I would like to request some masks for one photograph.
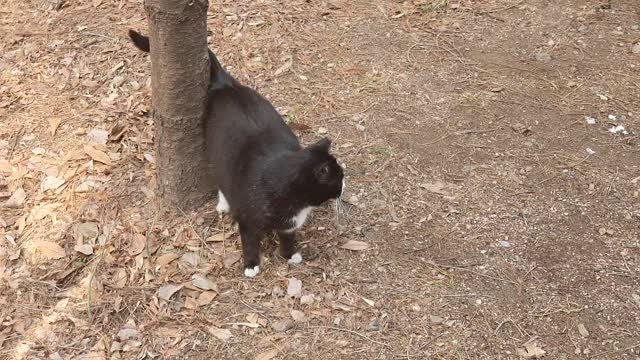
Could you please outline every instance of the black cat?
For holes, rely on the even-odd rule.
[[[277,231],[280,241],[280,253],[291,264],[302,263],[302,257],[296,249],[295,232],[302,227],[311,211],[328,200],[340,198],[344,189],[344,178],[343,169],[329,152],[332,141],[325,138],[303,149],[297,138],[268,100],[250,88],[242,85],[223,69],[213,52],[209,51],[211,73],[208,100],[208,117],[206,122],[207,152],[214,165],[215,181],[218,185],[218,203],[216,209],[219,213],[229,212],[239,226],[244,258],[244,274],[248,277],[255,277],[260,271],[260,240],[268,231]],[[135,46],[144,52],[149,52],[149,38],[130,29],[129,35]]]

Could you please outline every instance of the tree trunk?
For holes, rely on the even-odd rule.
[[[203,123],[206,112],[206,104],[209,75],[209,62],[207,46],[207,0],[145,0],[145,8],[148,19],[151,50],[152,103],[155,132],[155,142],[158,188],[161,198],[181,208],[192,208],[203,204],[211,193],[213,187],[206,155]]]

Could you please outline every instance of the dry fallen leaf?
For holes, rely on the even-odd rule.
[[[420,184],[420,187],[436,194],[446,196],[450,196],[449,192],[446,191],[446,189],[447,185],[440,181],[436,181],[435,183],[426,183]]]
[[[355,251],[360,251],[365,250],[369,248],[369,244],[365,242],[354,240],[350,240],[345,243],[339,246],[339,248]]]
[[[159,288],[158,292],[158,296],[162,299],[169,301],[172,295],[174,294],[181,289],[182,289],[183,285],[171,284],[164,284]]]
[[[258,354],[255,359],[256,360],[270,360],[274,358],[278,355],[278,350],[276,349],[272,349],[272,350]]]
[[[517,355],[523,358],[528,359],[538,359],[543,357],[546,353],[545,351],[538,347],[536,343],[532,342],[531,343],[527,343],[524,345],[526,349],[517,349]]]
[[[241,256],[241,252],[237,251],[236,252],[232,252],[227,254],[224,258],[223,261],[225,268],[229,268],[230,267],[238,261],[240,260]]]
[[[12,196],[6,201],[4,206],[8,208],[21,208],[24,203],[26,199],[26,192],[22,189],[24,188],[20,188],[16,189]]]
[[[44,204],[36,206],[32,209],[30,213],[29,222],[42,220],[53,213],[53,211],[57,209],[63,205],[59,203],[52,203],[50,204]]]
[[[187,309],[195,310],[198,309],[199,305],[198,301],[194,298],[190,297],[187,297],[184,304]]]
[[[234,335],[227,329],[222,329],[215,327],[211,327],[208,329],[210,333],[220,340],[225,341],[229,340]]]
[[[55,136],[57,130],[62,120],[61,118],[50,118],[49,121],[49,131],[51,136]]]
[[[44,192],[50,190],[55,190],[57,189],[65,183],[65,179],[63,178],[52,176],[49,176],[45,177],[41,184],[41,190]]]
[[[246,316],[247,321],[251,323],[257,324],[259,320],[259,316],[255,313],[251,313]]]
[[[206,291],[202,293],[198,297],[197,301],[200,306],[204,306],[210,304],[217,295],[215,292],[211,291]]]
[[[61,246],[56,243],[48,241],[38,241],[34,244],[37,252],[38,252],[43,256],[49,259],[58,259],[62,258],[66,256],[65,250]]]
[[[167,253],[169,254],[164,254],[158,257],[155,262],[156,266],[156,267],[160,268],[166,265],[179,258],[181,256],[177,254]]]
[[[292,66],[292,57],[288,56],[285,60],[285,63],[275,71],[274,75],[277,76],[278,76],[284,73],[289,70]]]
[[[124,268],[119,268],[115,273],[113,277],[113,284],[114,288],[116,288],[120,289],[125,287],[127,283],[128,277],[127,270]]]
[[[134,256],[139,254],[145,249],[147,241],[145,236],[141,234],[137,233],[133,235],[132,242],[128,250],[129,255]]]
[[[0,173],[4,173],[9,174],[12,172],[12,166],[10,162],[8,160],[4,159],[0,159]]]
[[[112,162],[109,156],[105,153],[89,145],[85,145],[83,149],[84,149],[85,153],[90,156],[93,160],[110,166],[112,165]]]
[[[207,237],[206,240],[208,242],[221,242],[225,240],[224,232]]]
[[[199,274],[196,274],[192,275],[192,284],[196,287],[203,290],[213,290],[217,291],[217,285],[205,276]]]
[[[375,302],[372,300],[362,297],[363,301],[365,301],[369,306],[374,307],[375,307]]]
[[[82,245],[76,245],[74,248],[74,250],[78,252],[88,256],[93,254],[93,246],[89,244],[84,244]]]

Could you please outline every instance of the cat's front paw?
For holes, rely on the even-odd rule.
[[[302,255],[298,252],[295,252],[288,261],[288,264],[292,264],[293,265],[302,263],[303,259]]]
[[[259,264],[252,268],[246,268],[244,269],[244,273],[245,277],[249,278],[253,278],[259,274],[260,270]]]

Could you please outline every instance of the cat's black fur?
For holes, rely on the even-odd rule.
[[[209,51],[211,70],[208,103],[208,117],[206,121],[207,151],[210,159],[215,165],[213,175],[219,187],[219,210],[225,210],[221,197],[227,200],[230,213],[239,226],[244,258],[245,275],[253,278],[259,271],[261,238],[270,231],[276,231],[280,239],[280,254],[295,264],[303,259],[296,253],[295,232],[304,222],[306,215],[295,221],[294,217],[306,208],[319,206],[328,200],[340,197],[344,187],[343,170],[334,157],[329,153],[331,142],[325,138],[303,149],[295,135],[267,99],[252,89],[242,85],[223,69],[213,52]],[[150,48],[148,38],[130,29],[129,35],[135,46],[147,53]]]

